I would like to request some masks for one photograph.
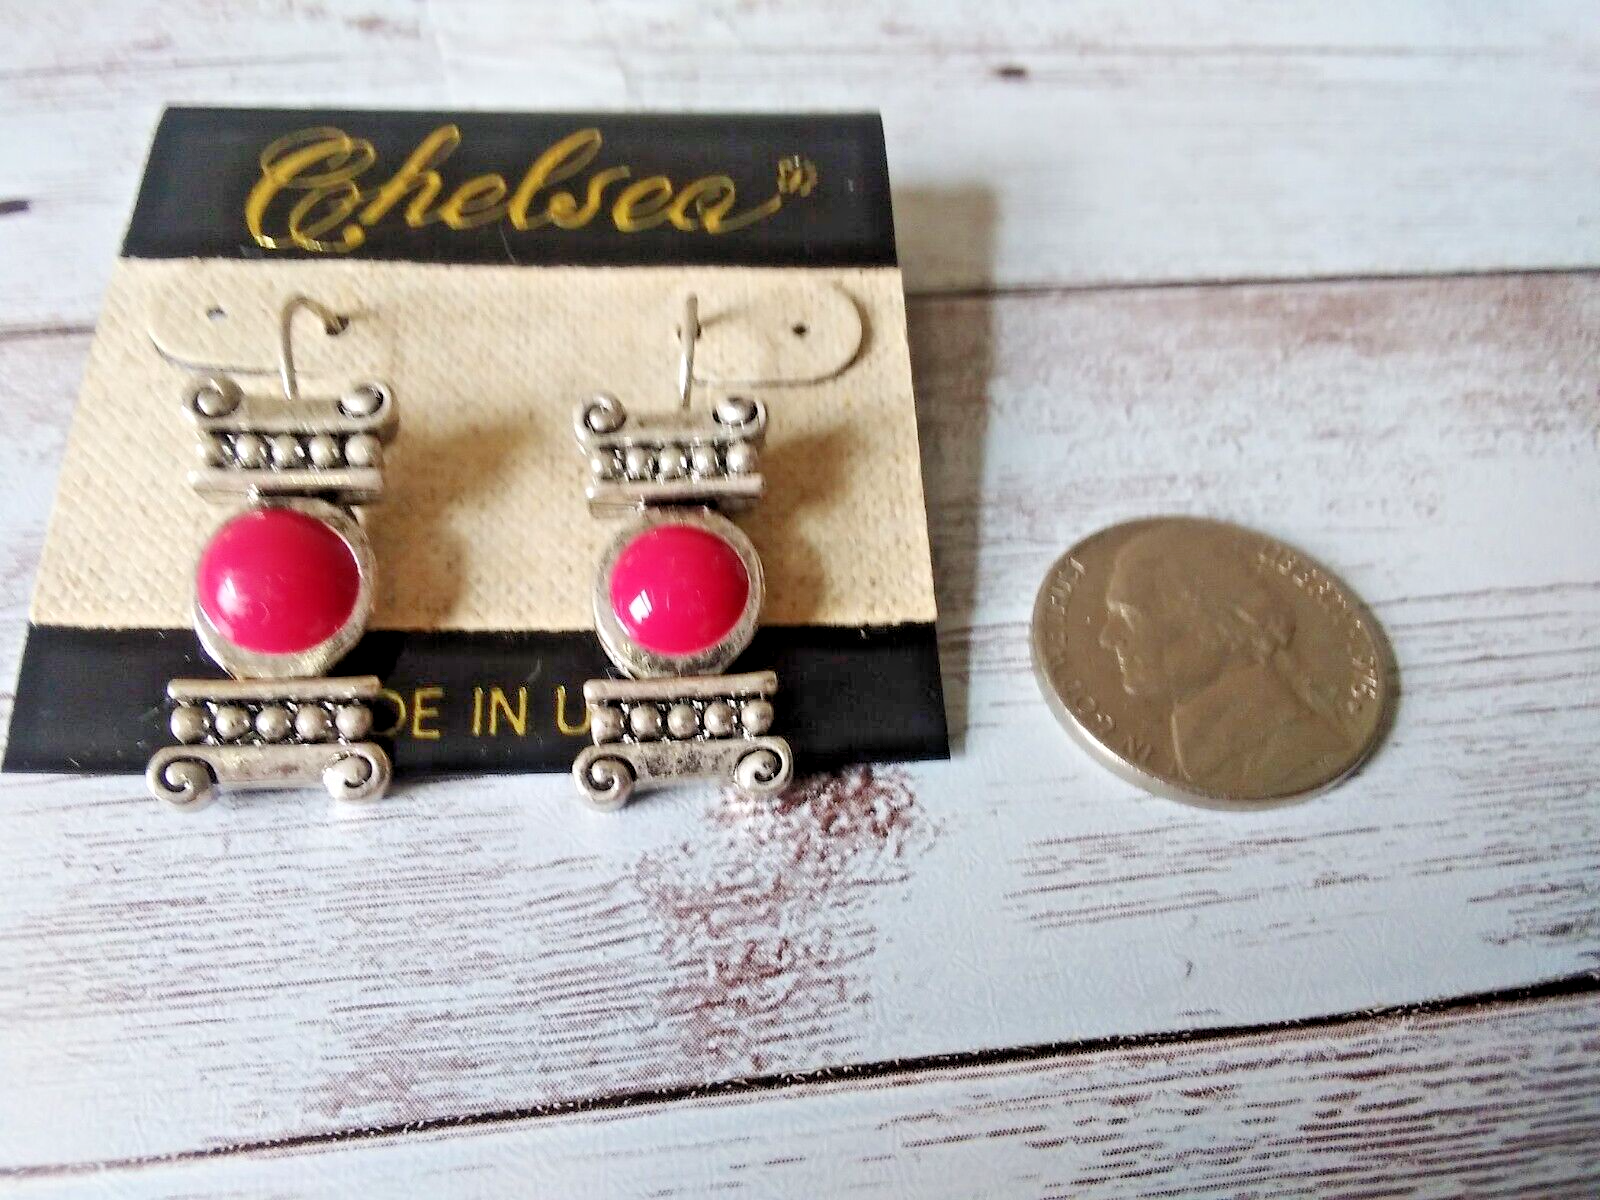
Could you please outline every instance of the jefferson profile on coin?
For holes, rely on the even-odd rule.
[[[1170,706],[1169,726],[1173,755],[1184,778],[1213,795],[1287,793],[1316,785],[1352,754],[1350,738],[1324,705],[1295,652],[1295,615],[1291,600],[1274,594],[1246,556],[1212,539],[1200,539],[1183,523],[1155,525],[1129,540],[1115,555],[1106,588],[1104,621],[1098,643],[1115,654],[1126,694]]]

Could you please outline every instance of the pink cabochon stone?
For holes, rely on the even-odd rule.
[[[613,611],[627,633],[644,648],[662,655],[688,655],[708,650],[726,637],[738,621],[750,596],[750,580],[737,551],[725,539],[692,525],[664,524],[651,527],[628,543],[617,558],[610,577],[609,592]]]
[[[197,600],[210,622],[230,641],[248,651],[269,654],[295,653],[309,649],[328,639],[349,619],[356,606],[360,584],[359,569],[354,553],[336,531],[321,520],[291,509],[267,508],[240,514],[218,530],[201,554],[196,575]]]

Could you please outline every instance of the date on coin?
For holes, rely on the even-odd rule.
[[[1036,599],[1031,630],[1033,663],[1044,696],[1065,727],[1107,768],[1155,794],[1214,807],[1253,807],[1315,793],[1341,781],[1368,757],[1386,729],[1394,690],[1392,655],[1382,630],[1364,604],[1335,577],[1305,555],[1275,540],[1228,523],[1187,517],[1159,517],[1115,525],[1084,539],[1052,566]]]

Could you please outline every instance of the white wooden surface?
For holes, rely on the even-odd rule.
[[[981,9],[852,4],[802,10],[519,6],[129,6],[101,12],[60,4],[19,9],[0,61],[0,197],[28,201],[0,218],[0,672],[12,680],[53,476],[95,305],[159,99],[506,106],[884,107],[903,250],[913,287],[959,290],[910,305],[956,761],[814,782],[775,812],[689,791],[606,819],[577,809],[562,778],[452,781],[405,789],[375,812],[336,816],[313,797],[222,804],[195,821],[154,809],[135,780],[1,778],[0,1187],[138,1195],[397,1191],[703,1194],[715,1182],[762,1193],[1126,1194],[1135,1187],[1186,1194],[1592,1194],[1600,1104],[1589,1068],[1600,1032],[1593,988],[1559,1001],[1508,1000],[1479,1014],[1342,1026],[1287,1038],[1274,1023],[1584,976],[1600,956],[1600,531],[1600,276],[1569,274],[1062,291],[1037,284],[1594,266],[1597,187],[1594,23],[1582,5],[1484,6],[1193,6]],[[1215,513],[1273,530],[1339,567],[1388,624],[1405,694],[1394,735],[1367,772],[1326,798],[1256,817],[1203,813],[1140,797],[1091,767],[1050,723],[1026,670],[1026,614],[1043,567],[1076,535],[1118,517],[1165,510]],[[557,1119],[526,1117],[445,1137],[455,1122],[750,1077],[1046,1042],[1059,1056],[1022,1067],[917,1071],[892,1086],[862,1082]],[[1260,1025],[1177,1051],[1072,1053],[1082,1039]],[[1150,1072],[1228,1079],[1186,1111]],[[1343,1086],[1326,1065],[1349,1057],[1384,1076]],[[293,1153],[228,1152],[287,1139]]]
[[[647,1107],[444,1128],[404,1138],[355,1139],[146,1164],[112,1173],[76,1173],[29,1179],[20,1194],[42,1200],[90,1190],[118,1198],[400,1195],[446,1198],[491,1195],[643,1197],[900,1195],[933,1198],[1028,1196],[1114,1200],[1138,1194],[1230,1200],[1299,1195],[1400,1198],[1457,1196],[1589,1200],[1600,1190],[1600,1150],[1594,1139],[1594,1093],[1600,1085],[1600,1045],[1591,1002],[1560,1000],[1538,1005],[1375,1020],[1203,1042],[1102,1049],[1053,1060],[970,1067]]]

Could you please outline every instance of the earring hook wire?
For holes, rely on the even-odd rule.
[[[681,347],[678,374],[678,388],[681,410],[686,411],[690,408],[694,382],[694,368],[696,344],[701,331],[698,315],[698,299],[696,294],[691,292],[685,297],[682,320],[679,329]]]
[[[349,318],[335,312],[325,305],[303,294],[295,294],[287,299],[280,310],[279,321],[279,371],[285,398],[291,403],[299,401],[298,378],[293,359],[293,317],[301,309],[309,309],[321,319],[325,334],[332,337],[348,327]]]
[[[310,309],[321,319],[324,331],[328,336],[334,336],[349,328],[351,319],[308,297],[296,294],[288,298],[280,308],[279,321],[279,360],[276,368],[264,368],[240,364],[203,362],[180,357],[164,347],[152,331],[149,335],[151,344],[159,355],[168,362],[192,371],[215,372],[232,375],[258,375],[275,373],[279,374],[285,398],[291,401],[299,401],[298,376],[293,357],[291,325],[294,315],[302,308]]]

